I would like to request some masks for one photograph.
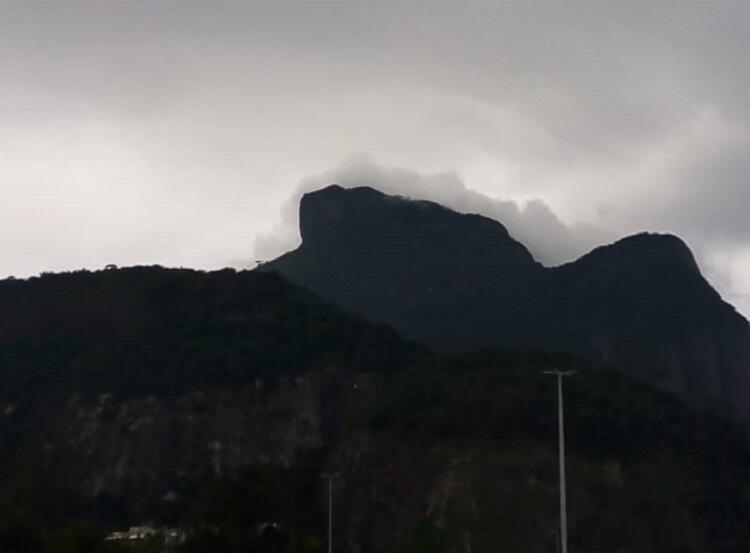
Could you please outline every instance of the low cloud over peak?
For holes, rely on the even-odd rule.
[[[351,156],[333,169],[303,179],[292,196],[285,201],[280,220],[271,230],[257,235],[255,243],[255,259],[270,260],[299,246],[298,212],[299,200],[304,193],[334,184],[347,188],[369,186],[388,194],[433,201],[463,213],[476,213],[502,222],[513,237],[525,245],[536,259],[546,266],[553,266],[574,260],[599,245],[612,242],[626,234],[627,225],[622,225],[622,217],[627,214],[632,221],[642,221],[645,225],[640,230],[669,230],[669,221],[674,222],[667,214],[660,211],[658,204],[649,205],[650,217],[620,211],[616,217],[603,216],[601,220],[611,225],[583,222],[565,223],[545,201],[539,198],[522,201],[493,198],[469,187],[456,172],[425,174],[411,170],[381,165],[365,155]],[[729,301],[735,303],[743,312],[748,298],[742,291],[745,283],[737,280],[737,275],[744,275],[744,267],[735,254],[730,253],[720,254],[724,250],[707,247],[708,242],[698,240],[694,250],[701,266],[709,279]],[[647,223],[660,219],[663,224],[649,227]],[[679,234],[679,224],[675,224],[675,233]]]
[[[293,196],[286,203],[282,213],[282,221],[271,232],[260,235],[256,240],[255,251],[258,259],[270,259],[296,247],[300,240],[298,231],[297,210],[300,197],[306,192],[335,183],[345,187],[370,186],[388,194],[399,195],[415,199],[434,201],[460,212],[480,214],[502,222],[512,236],[527,246],[536,259],[546,265],[557,265],[576,258],[598,245],[611,241],[614,235],[594,225],[578,223],[569,225],[561,221],[543,200],[537,199],[523,202],[495,199],[469,188],[456,173],[450,172],[429,175],[399,168],[384,167],[365,156],[355,156],[348,159],[332,170],[304,179]]]

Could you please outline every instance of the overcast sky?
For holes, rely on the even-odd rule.
[[[44,271],[148,263],[214,268],[268,258],[297,243],[295,203],[301,191],[337,180],[344,185],[373,184],[388,191],[439,200],[455,208],[497,217],[544,262],[552,265],[574,258],[593,246],[639,230],[671,231],[689,242],[710,280],[745,314],[750,313],[750,67],[750,1],[664,1],[390,1],[270,2],[203,0],[0,0],[0,275],[24,276]]]

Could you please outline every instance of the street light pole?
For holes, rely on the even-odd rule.
[[[567,371],[553,370],[551,371],[544,371],[544,374],[553,375],[557,376],[558,402],[559,465],[560,509],[560,539],[561,553],[567,553],[567,516],[566,493],[565,443],[564,418],[563,377],[573,374],[576,371]]]
[[[333,533],[333,479],[338,476],[338,473],[324,473],[322,476],[328,479],[328,553],[332,553]]]

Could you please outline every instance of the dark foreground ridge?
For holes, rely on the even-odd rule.
[[[677,236],[642,233],[599,248],[571,263],[550,269],[543,266],[496,221],[476,215],[457,213],[435,203],[389,196],[367,187],[348,189],[335,185],[304,195],[300,207],[301,247],[264,266],[263,271],[276,271],[300,285],[356,314],[391,325],[408,337],[444,351],[464,350],[484,346],[523,347],[582,353],[598,363],[615,367],[654,385],[702,403],[729,410],[750,421],[750,331],[747,321],[719,296],[701,274],[688,247]]]
[[[555,551],[557,511],[555,384],[540,371],[551,367],[580,369],[568,382],[569,496],[571,547],[582,553],[607,551],[725,553],[743,551],[750,526],[750,453],[743,432],[732,424],[691,409],[676,398],[564,354],[490,351],[451,357],[436,356],[389,330],[346,314],[275,275],[256,272],[202,272],[146,267],[46,276],[25,281],[0,280],[0,551],[30,552],[162,551],[156,546],[105,542],[105,533],[140,524],[181,529],[188,534],[187,553],[323,553],[326,549],[326,487],[320,473],[335,473],[335,552],[447,553],[504,550],[531,553]],[[488,237],[502,235],[494,224],[483,221]],[[509,245],[511,254],[529,260],[521,247]]]

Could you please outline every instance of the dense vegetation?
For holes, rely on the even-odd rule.
[[[131,393],[168,394],[215,384],[242,385],[260,378],[274,380],[281,376],[298,374],[327,365],[351,370],[385,372],[396,370],[420,351],[387,327],[368,324],[355,317],[344,314],[274,275],[228,270],[209,273],[138,266],[131,269],[44,275],[27,281],[7,280],[0,282],[0,397],[11,399],[42,390],[74,389],[78,394],[86,390]]]
[[[750,532],[750,447],[742,426],[693,409],[673,396],[655,391],[621,374],[596,369],[568,355],[487,350],[476,354],[432,360],[389,378],[371,419],[372,427],[392,443],[409,443],[417,449],[439,445],[454,455],[474,457],[462,468],[474,478],[473,501],[486,511],[474,521],[475,549],[488,551],[501,544],[518,551],[553,551],[556,510],[556,384],[554,378],[540,372],[542,368],[578,369],[566,382],[566,417],[572,541],[577,551],[746,551]],[[494,480],[517,480],[515,491],[497,485]],[[492,520],[504,520],[510,529],[492,525]]]
[[[750,451],[744,429],[630,378],[569,354],[515,350],[486,350],[462,355],[436,355],[401,338],[391,330],[345,314],[272,274],[134,268],[44,276],[28,281],[0,281],[0,481],[0,553],[117,552],[119,545],[103,540],[107,532],[143,521],[119,519],[104,507],[106,498],[82,495],[70,463],[86,453],[71,452],[67,438],[78,418],[62,417],[71,396],[82,398],[76,405],[99,405],[103,393],[111,397],[112,411],[132,398],[164,403],[202,390],[221,389],[224,398],[264,384],[258,396],[273,401],[284,379],[324,373],[325,390],[336,389],[336,396],[322,392],[314,408],[333,420],[347,421],[337,432],[325,433],[318,448],[290,462],[255,463],[233,473],[212,473],[210,453],[201,458],[207,478],[166,508],[163,502],[141,506],[154,525],[174,525],[188,530],[189,540],[180,548],[189,553],[292,552],[316,553],[326,549],[326,489],[321,472],[337,472],[335,549],[402,553],[505,550],[526,553],[555,551],[557,511],[555,381],[540,371],[554,367],[579,371],[566,382],[571,542],[577,552],[623,551],[628,553],[743,552],[750,538]],[[149,442],[150,455],[163,457],[167,443]],[[96,423],[108,428],[113,416],[103,409]],[[143,542],[142,551],[161,551],[159,544]],[[281,404],[280,416],[303,407]]]

